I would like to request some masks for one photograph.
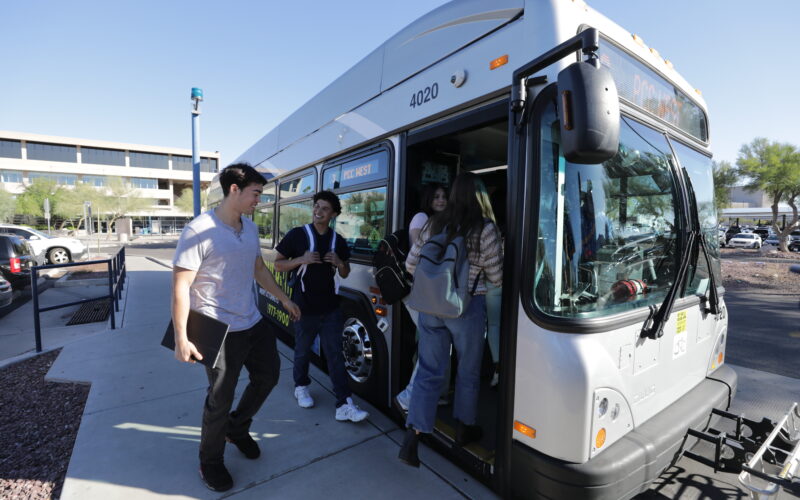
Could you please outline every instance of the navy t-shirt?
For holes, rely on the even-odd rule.
[[[336,271],[334,266],[326,262],[308,265],[305,273],[302,279],[305,290],[304,292],[299,279],[295,284],[292,298],[304,314],[316,315],[329,313],[339,307],[339,299],[335,292],[334,278]],[[299,258],[310,248],[307,233],[303,226],[291,229],[276,247],[277,251],[285,257],[290,258]],[[324,235],[320,235],[312,228],[312,233],[315,238],[314,250],[319,253],[321,259],[331,250],[331,239],[334,232],[331,228]],[[347,262],[350,258],[350,251],[344,238],[337,233],[335,252],[341,260]]]

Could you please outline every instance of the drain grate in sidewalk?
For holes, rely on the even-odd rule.
[[[109,314],[111,301],[108,299],[101,299],[83,304],[81,306],[73,315],[71,319],[67,322],[67,326],[83,324],[95,322],[105,321]]]

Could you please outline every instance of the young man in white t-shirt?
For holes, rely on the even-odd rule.
[[[200,475],[206,486],[215,491],[225,491],[233,487],[233,480],[224,464],[224,449],[226,440],[233,443],[249,460],[260,456],[259,447],[248,433],[252,419],[278,381],[280,365],[274,333],[257,308],[257,295],[253,280],[278,299],[294,320],[300,319],[300,311],[277,284],[271,272],[265,266],[261,255],[257,226],[245,216],[253,213],[266,182],[262,175],[248,164],[234,164],[220,172],[220,182],[224,195],[221,205],[196,217],[184,229],[180,237],[173,262],[172,316],[175,334],[175,356],[179,361],[192,363],[202,358],[195,345],[187,339],[186,326],[189,310],[192,309],[229,324],[229,332],[214,369],[206,367],[209,384],[203,415],[200,448]],[[247,368],[249,380],[235,411],[230,412],[239,375],[243,366]]]

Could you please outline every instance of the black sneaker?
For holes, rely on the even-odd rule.
[[[467,425],[460,421],[459,420],[455,438],[455,444],[462,447],[473,442],[478,441],[482,438],[483,434],[481,427],[477,425]]]
[[[260,450],[258,445],[252,437],[248,434],[239,438],[235,438],[229,435],[226,435],[226,441],[233,444],[249,459],[257,459],[260,455]]]
[[[220,492],[230,490],[233,486],[233,479],[223,463],[215,464],[205,464],[201,463],[199,472],[201,478],[205,484],[210,490]]]

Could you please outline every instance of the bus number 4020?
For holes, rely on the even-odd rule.
[[[434,83],[433,85],[429,86],[424,89],[412,94],[411,100],[409,106],[413,108],[420,106],[438,97],[439,88],[438,83]]]

